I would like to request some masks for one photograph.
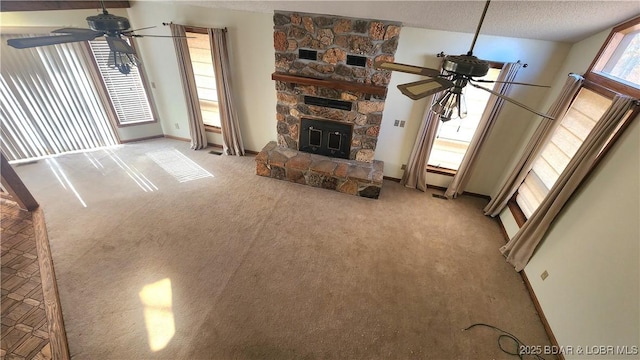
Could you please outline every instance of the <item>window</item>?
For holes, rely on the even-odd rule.
[[[626,94],[636,98],[640,98],[640,61],[638,61],[638,55],[640,52],[640,16],[615,27],[614,27],[606,42],[593,62],[589,70],[585,75],[585,79],[595,82],[617,92]]]
[[[142,77],[142,71],[138,67],[133,66],[130,73],[126,75],[120,73],[117,69],[109,67],[108,60],[110,51],[107,43],[103,37],[89,42],[89,46],[95,60],[96,65],[108,94],[109,99],[115,113],[118,126],[135,125],[143,123],[154,122],[155,118]]]
[[[439,123],[438,133],[435,140],[428,163],[430,166],[452,170],[458,169],[467,150],[469,144],[476,130],[491,94],[489,92],[470,86],[464,87],[464,96],[467,104],[468,114],[466,118],[462,119],[459,118],[444,122]],[[479,79],[492,80],[496,80],[501,70],[498,66],[502,64],[496,64],[496,66],[491,68],[487,74]]]
[[[613,96],[619,93],[637,98],[640,97],[640,65],[637,55],[640,51],[640,16],[613,28],[608,38],[585,75],[583,87],[576,96],[563,118],[554,130],[524,181],[519,187],[515,197],[515,203],[509,203],[513,213],[518,217],[517,212],[521,211],[525,218],[529,218],[543,200],[595,125],[611,104]],[[626,119],[622,122],[601,153],[617,138],[634,116],[627,114]]]
[[[17,36],[0,35],[0,50],[2,54],[2,65],[0,69],[0,147],[9,160],[28,159],[73,151],[90,149],[118,144],[117,137],[98,94],[98,87],[87,73],[91,65],[86,61],[90,56],[87,48],[81,43],[69,43],[25,49],[14,49],[6,45],[7,39]]]
[[[214,64],[213,63],[209,37],[206,29],[187,27],[186,29],[188,48],[194,75],[194,79],[197,90],[204,125],[209,127],[220,128],[220,121]]]
[[[541,153],[535,161],[531,170],[520,187],[516,199],[517,204],[528,219],[542,201],[561,174],[596,123],[611,104],[612,100],[586,88],[582,88],[574,99],[567,112],[555,129]]]

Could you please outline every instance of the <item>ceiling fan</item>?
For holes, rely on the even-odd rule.
[[[423,98],[446,90],[433,105],[431,110],[438,114],[443,122],[448,121],[456,117],[464,118],[466,114],[466,107],[463,96],[463,88],[469,85],[481,89],[538,115],[553,120],[550,116],[539,112],[517,101],[485,87],[479,85],[476,83],[502,83],[541,87],[550,87],[548,86],[516,82],[509,82],[475,79],[486,75],[490,68],[489,62],[478,58],[473,55],[473,50],[491,0],[487,0],[473,39],[470,49],[466,54],[458,55],[438,55],[443,56],[442,71],[434,69],[392,62],[382,61],[373,64],[376,68],[420,75],[430,77],[429,79],[398,85],[399,90],[405,95],[415,100]]]
[[[151,35],[142,35],[134,34],[134,32],[151,28],[155,26],[132,30],[130,30],[130,24],[127,18],[120,16],[109,14],[104,5],[104,0],[101,0],[102,13],[97,15],[89,16],[86,19],[90,29],[82,28],[64,28],[53,30],[52,33],[61,34],[48,36],[15,38],[7,40],[7,45],[20,49],[67,43],[93,40],[104,35],[110,50],[109,61],[110,66],[116,68],[123,74],[128,74],[133,66],[140,64],[140,60],[136,56],[135,49],[122,37],[175,37],[173,36]]]

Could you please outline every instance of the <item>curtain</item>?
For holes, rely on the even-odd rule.
[[[427,104],[424,116],[413,147],[411,154],[401,180],[400,184],[410,188],[415,188],[422,191],[427,191],[426,172],[426,168],[436,136],[439,123],[439,117],[431,109],[432,104],[435,102],[438,94],[435,94]]]
[[[231,66],[229,58],[226,33],[226,29],[208,29],[209,38],[211,45],[213,63],[215,68],[222,136],[223,138],[223,150],[225,154],[231,155],[244,156],[244,149],[236,109],[232,98],[231,75]]]
[[[191,139],[191,149],[197,150],[207,147],[207,140],[205,128],[203,121],[195,82],[191,80],[194,76],[187,42],[185,38],[186,34],[184,26],[171,23],[170,27],[177,56],[178,64],[187,107],[188,115],[189,128]]]
[[[598,156],[621,122],[625,119],[633,105],[634,99],[624,95],[617,95],[610,106],[596,124],[540,205],[514,237],[504,246],[500,250],[506,257],[508,262],[514,266],[516,271],[520,271],[525,267],[536,248],[546,233],[551,224],[570,197],[582,182],[594,164]]]
[[[523,154],[512,172],[495,195],[484,209],[485,215],[496,216],[506,207],[507,203],[516,191],[525,178],[532,167],[534,161],[542,149],[548,137],[555,126],[564,115],[568,109],[573,99],[581,87],[584,79],[579,75],[571,74],[567,79],[561,92],[549,109],[548,114],[556,119],[556,121],[545,118],[541,121],[526,147]]]
[[[15,49],[6,45],[7,36],[3,35],[1,39],[0,98],[0,143],[2,150],[9,160],[24,159],[118,144],[117,134],[108,119],[105,107],[98,95],[99,86],[88,74],[92,72],[90,62],[86,61],[88,49],[81,43],[70,43],[24,49]]]
[[[477,128],[474,134],[461,163],[451,183],[445,192],[446,198],[454,198],[464,192],[464,189],[469,179],[479,153],[484,143],[488,137],[493,126],[500,113],[505,101],[494,95],[491,95],[487,103]],[[514,81],[516,75],[521,66],[519,62],[514,63],[506,63],[503,67],[497,79],[499,81],[509,82]],[[503,95],[507,94],[512,84],[496,83],[493,90]]]

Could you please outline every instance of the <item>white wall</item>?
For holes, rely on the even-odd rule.
[[[545,315],[560,345],[570,346],[601,345],[640,345],[640,228],[638,224],[640,217],[640,125],[637,118],[603,160],[588,180],[576,193],[557,218],[524,271],[528,277]],[[610,32],[607,30],[573,45],[561,72],[562,75],[572,72],[583,74]],[[517,229],[508,208],[500,216],[510,236],[514,235]],[[563,75],[559,80],[545,103],[550,104],[559,91],[565,79]],[[550,276],[543,281],[540,276],[546,270]],[[565,356],[569,359],[582,357],[578,356]]]
[[[270,141],[276,139],[276,122],[275,118],[276,102],[275,84],[270,75],[274,72],[273,23],[271,14],[244,12],[186,5],[177,3],[144,1],[134,2],[128,12],[133,27],[143,27],[156,25],[159,27],[141,33],[164,35],[170,35],[169,27],[160,25],[163,21],[186,25],[217,28],[228,27],[230,61],[233,65],[232,80],[232,90],[238,113],[240,128],[246,149],[259,151]],[[140,38],[137,44],[146,67],[149,80],[155,84],[153,92],[165,134],[189,139],[186,107],[172,38]],[[222,144],[221,135],[207,132],[210,143]]]
[[[395,72],[392,76],[385,108],[376,155],[376,159],[385,161],[385,175],[400,178],[402,174],[401,166],[407,162],[429,99],[414,101],[402,95],[397,88],[398,84],[421,80],[420,76]],[[529,65],[525,68],[521,68],[516,81],[544,84],[552,84],[570,48],[568,44],[544,41],[480,35],[473,54],[480,58],[501,62],[509,62],[520,61]],[[518,148],[522,138],[526,134],[536,116],[510,104],[505,107],[492,132],[486,146],[482,151],[476,168],[466,190],[483,194],[490,194],[513,156],[513,149]],[[401,32],[398,50],[395,58],[397,62],[437,68],[440,62],[436,55],[442,51],[446,54],[463,54],[467,52],[473,38],[473,34],[460,33],[404,27]],[[514,87],[511,96],[532,107],[540,109],[547,92],[545,89],[526,87]],[[451,178],[429,174],[428,182],[434,185],[447,186]],[[394,120],[407,120],[406,128],[393,127]]]
[[[73,27],[88,28],[85,17],[98,14],[98,10],[69,10],[59,11],[40,11],[18,12],[4,12],[0,13],[0,22],[1,26],[0,31],[3,33],[46,33],[51,30],[66,27]],[[162,130],[160,122],[150,124],[136,125],[115,128],[121,141],[125,141],[153,136],[162,135]],[[127,17],[126,9],[114,9],[108,11],[113,14]]]

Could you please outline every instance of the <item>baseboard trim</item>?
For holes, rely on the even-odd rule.
[[[384,178],[382,179],[387,180],[395,182],[400,183],[401,179],[393,177],[385,176],[382,177]]]
[[[191,140],[187,138],[184,138],[165,134],[164,137],[167,138],[181,141],[190,142]],[[223,149],[223,145],[208,142],[207,145],[214,148]],[[246,154],[257,155],[259,152],[252,150],[246,149],[244,150]]]
[[[525,285],[536,310],[537,311],[546,333],[549,338],[551,345],[558,349],[560,348],[559,344],[552,330],[541,306],[527,276],[523,270],[519,272]],[[506,243],[510,239],[506,230],[499,216],[495,217],[495,219],[498,223],[500,228]],[[557,354],[558,360],[565,360],[565,356],[561,353]]]
[[[43,297],[49,332],[49,339],[52,359],[60,359],[65,360],[70,359],[68,344],[60,302],[59,296],[46,227],[43,210],[39,207],[31,212],[35,238],[42,285]]]
[[[471,192],[466,192],[466,191],[461,194],[462,195],[466,195],[483,199],[489,201],[491,200],[491,197],[487,195],[480,194]],[[439,190],[445,192],[446,192],[447,188],[446,187],[442,187],[440,186],[427,184],[427,188]]]
[[[129,143],[141,141],[154,139],[161,138],[165,137],[165,135],[159,134],[161,135],[157,135],[139,138],[124,140],[120,140],[120,143],[125,144],[125,143]]]

